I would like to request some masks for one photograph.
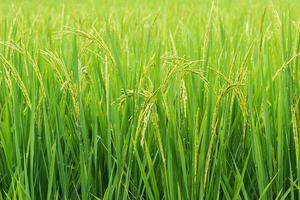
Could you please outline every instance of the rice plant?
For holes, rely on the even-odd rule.
[[[233,0],[198,1],[168,0],[139,1],[103,0],[15,1],[2,0],[0,4],[0,199],[191,199],[300,199],[300,162],[299,157],[300,111],[300,3],[296,0],[249,0],[245,1]]]

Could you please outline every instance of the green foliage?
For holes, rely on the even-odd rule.
[[[257,0],[241,1],[236,0],[208,1],[157,0],[153,1],[75,1],[0,1],[0,199],[192,199],[300,199],[300,162],[299,158],[300,108],[300,34],[299,3],[295,1],[261,1]]]

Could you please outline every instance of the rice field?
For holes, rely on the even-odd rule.
[[[178,0],[127,0],[89,0],[85,1],[73,0],[25,0],[1,0],[0,5],[0,200],[43,199],[151,199],[182,200],[215,199],[300,199],[300,162],[299,157],[300,111],[300,2],[296,0],[243,0],[190,1]]]

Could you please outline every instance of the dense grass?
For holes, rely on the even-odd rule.
[[[0,199],[205,199],[300,199],[300,162],[299,158],[300,106],[300,28],[299,3],[295,1],[215,1],[138,1],[101,1],[91,0],[84,3],[79,1],[17,1],[13,3],[3,0],[0,6]]]

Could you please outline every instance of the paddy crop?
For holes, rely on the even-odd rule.
[[[60,1],[0,1],[0,199],[225,199],[300,199],[300,162],[299,158],[300,108],[300,3],[296,1],[231,0],[207,1],[156,0],[152,1],[99,1],[95,0],[81,1],[72,0]]]

